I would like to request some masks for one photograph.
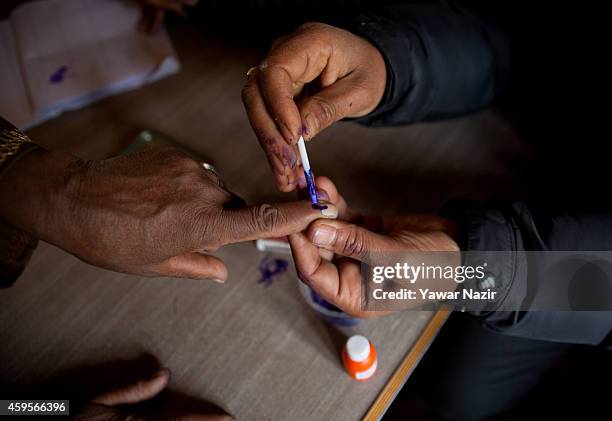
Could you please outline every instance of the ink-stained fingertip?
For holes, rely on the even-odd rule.
[[[329,201],[330,199],[330,198],[326,191],[322,189],[318,188],[316,189],[318,198],[322,201]]]
[[[336,219],[338,216],[338,210],[336,206],[329,202],[325,201],[320,201],[319,204],[324,206],[319,209],[321,214],[324,218],[331,219]]]

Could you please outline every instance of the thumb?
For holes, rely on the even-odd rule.
[[[325,205],[325,209],[314,209],[310,203],[305,201],[271,204],[263,204],[241,209],[225,209],[221,215],[221,220],[218,227],[221,231],[220,236],[223,244],[232,243],[270,237],[280,237],[305,230],[311,222],[319,218],[332,219],[337,217],[338,211],[335,205],[325,202],[320,203]]]
[[[162,391],[168,384],[170,377],[170,371],[166,368],[156,372],[154,375],[147,379],[139,381],[133,384],[117,389],[98,395],[92,400],[94,403],[112,406],[117,405],[132,404],[144,401],[152,398]]]
[[[182,255],[171,257],[155,268],[156,272],[161,276],[176,277],[194,279],[209,279],[222,284],[228,278],[228,271],[222,260],[214,256],[203,254],[196,252],[190,252]]]
[[[346,117],[357,117],[365,115],[373,110],[371,96],[367,89],[367,85],[356,72],[339,80],[313,95],[303,100],[299,106],[304,128],[304,138],[309,141],[317,134],[334,123]]]
[[[368,230],[360,226],[336,220],[330,221],[319,220],[314,222],[308,229],[307,236],[311,242],[321,248],[332,251],[336,254],[361,261],[368,262],[371,260],[371,253],[379,251],[392,250],[394,246],[393,240],[383,235]]]

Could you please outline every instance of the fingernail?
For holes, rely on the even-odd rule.
[[[305,118],[307,124],[308,130],[305,134],[304,136],[306,136],[309,140],[311,136],[311,131],[317,129],[318,125],[316,120],[312,114],[308,114]]]
[[[317,195],[320,200],[322,200],[329,201],[329,197],[326,191],[325,191],[321,189],[317,189]]]
[[[327,218],[337,218],[338,214],[338,209],[333,205],[328,203],[324,203],[326,206],[326,208],[321,210],[321,214]]]
[[[167,368],[163,368],[154,373],[150,378],[151,380],[163,377],[169,377],[170,375],[170,370]]]
[[[217,283],[222,284],[226,281],[224,280],[214,278],[210,278],[208,279]]]
[[[333,227],[326,225],[320,225],[315,231],[313,236],[313,240],[312,240],[315,245],[322,246],[328,246],[332,244],[335,240],[336,236],[336,231]]]

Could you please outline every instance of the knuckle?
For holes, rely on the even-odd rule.
[[[287,219],[286,215],[276,207],[268,204],[263,204],[251,208],[252,218],[254,229],[262,232],[274,230],[277,227],[286,223]]]
[[[178,150],[174,150],[167,154],[166,158],[166,162],[168,166],[172,168],[177,170],[188,171],[200,170],[200,164],[183,152]]]
[[[300,37],[307,37],[310,42],[318,43],[319,48],[324,48],[331,43],[336,43],[338,39],[339,33],[343,32],[343,30],[337,27],[321,22],[307,22],[298,27],[294,34]]]
[[[317,121],[320,127],[330,124],[334,122],[337,114],[337,106],[326,99],[316,95],[310,98],[311,103],[310,107],[313,115]]]
[[[366,248],[365,239],[361,231],[353,228],[354,229],[347,230],[339,235],[339,238],[341,238],[341,251],[343,255],[361,258],[365,257],[367,252]]]
[[[357,101],[365,103],[371,102],[372,94],[372,84],[370,80],[366,74],[362,77],[357,77],[353,80],[350,92],[352,101]]]
[[[283,35],[274,40],[271,46],[270,51],[273,51],[288,40],[290,37],[290,35]]]
[[[186,212],[183,218],[184,224],[183,231],[192,237],[195,244],[203,245],[206,251],[213,251],[219,248],[223,243],[221,234],[222,232],[220,224],[221,219],[217,210],[206,207],[196,209]]]
[[[271,56],[265,65],[260,68],[260,71],[262,75],[261,81],[265,87],[267,82],[268,83],[277,79],[278,77],[288,73],[285,66],[286,65],[285,60],[281,60],[277,57]]]
[[[317,32],[324,31],[328,31],[331,27],[332,29],[331,25],[319,22],[306,22],[298,27],[296,31],[297,32],[309,31]]]
[[[311,286],[313,282],[313,279],[311,274],[299,268],[297,268],[297,274],[299,279],[305,284],[309,286]]]

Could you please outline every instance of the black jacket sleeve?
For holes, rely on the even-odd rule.
[[[499,25],[480,11],[476,13],[459,1],[417,1],[383,7],[371,13],[363,13],[340,25],[370,41],[381,51],[387,66],[387,86],[382,100],[377,109],[365,117],[357,119],[359,123],[375,126],[412,123],[418,121],[446,118],[477,110],[488,105],[500,94],[508,78],[510,53],[507,37]]]
[[[492,264],[487,269],[487,274],[495,283],[499,295],[493,307],[472,308],[468,310],[476,316],[489,328],[505,334],[549,341],[597,345],[603,343],[612,330],[612,312],[609,306],[602,311],[529,311],[531,293],[539,288],[537,265],[526,251],[567,251],[569,255],[590,256],[594,252],[603,251],[609,260],[612,254],[612,214],[589,212],[553,212],[523,203],[518,203],[494,208],[468,202],[453,202],[442,211],[444,215],[455,220],[458,224],[465,265],[476,265],[480,263],[470,260],[475,256],[482,256],[481,252],[502,251],[501,258],[491,259]],[[612,279],[607,279],[607,293],[609,297]],[[466,283],[464,287],[478,289],[478,285]]]

